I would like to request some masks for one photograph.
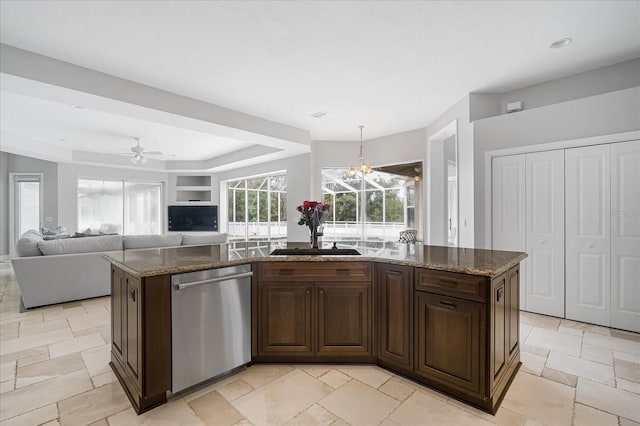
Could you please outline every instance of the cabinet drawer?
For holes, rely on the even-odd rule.
[[[372,268],[370,263],[361,262],[279,262],[270,264],[266,263],[259,264],[259,275],[261,281],[283,281],[288,282],[293,280],[298,281],[333,281],[337,280],[342,281],[371,281],[372,277]]]
[[[486,301],[486,284],[487,278],[483,276],[477,276],[450,272],[416,268],[415,283],[415,290],[424,291],[467,299],[477,301]]]

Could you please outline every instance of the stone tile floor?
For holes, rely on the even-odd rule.
[[[201,389],[171,399],[169,403],[137,417],[108,365],[110,354],[110,301],[108,297],[36,309],[21,313],[19,290],[10,264],[0,262],[0,424],[5,425],[156,425],[452,425],[605,425],[637,426],[640,422],[640,335],[592,325],[522,312],[521,317],[522,367],[496,416],[489,415],[375,366],[317,365],[256,365]]]

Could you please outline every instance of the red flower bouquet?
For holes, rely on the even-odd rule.
[[[298,222],[298,225],[307,225],[310,229],[313,225],[318,226],[324,222],[324,213],[330,210],[330,205],[326,204],[316,201],[305,201],[297,207],[297,211],[301,212],[301,216]]]
[[[318,248],[318,237],[322,235],[322,231],[318,229],[324,221],[324,214],[330,209],[330,205],[315,201],[305,201],[296,208],[302,214],[297,224],[308,226],[310,231],[310,243],[313,248]]]

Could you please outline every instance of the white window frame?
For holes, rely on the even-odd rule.
[[[16,235],[18,229],[15,222],[18,215],[18,203],[16,203],[16,183],[23,181],[39,182],[39,210],[40,225],[43,225],[44,213],[44,174],[35,172],[36,173],[16,172],[14,173],[9,173],[9,179],[10,183],[9,188],[9,244],[10,256],[12,257],[16,256],[15,245],[21,235]],[[20,180],[20,178],[24,178],[24,180]]]
[[[228,218],[228,198],[229,184],[244,181],[245,187],[245,198],[248,191],[246,184],[248,180],[264,178],[269,182],[271,178],[282,176],[288,178],[286,169],[271,172],[243,177],[231,178],[220,182],[219,222],[221,229],[225,229],[227,233],[231,236],[229,229],[229,224],[232,218]],[[261,241],[249,238],[248,205],[245,201],[245,235],[244,242],[250,242]],[[267,191],[267,214],[268,218],[267,223],[271,223],[271,189]],[[271,226],[269,226],[266,241],[272,241],[271,230]],[[278,215],[280,218],[280,203],[278,203]],[[276,237],[273,239],[280,239],[280,237]],[[285,195],[289,191],[284,191]],[[278,193],[283,191],[274,191]]]
[[[123,206],[121,218],[122,222],[122,235],[125,235],[125,216],[124,193],[124,186],[126,182],[133,183],[160,184],[161,188],[160,193],[160,201],[161,209],[160,220],[161,234],[167,232],[166,224],[167,222],[167,204],[165,203],[166,197],[166,188],[167,186],[165,181],[121,178],[86,176],[78,176],[76,180],[76,224],[75,224],[77,231],[81,231],[79,228],[80,221],[79,202],[78,204],[79,194],[79,180],[89,180],[106,181],[119,182],[122,184]]]

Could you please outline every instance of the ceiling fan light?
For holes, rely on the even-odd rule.
[[[130,158],[130,160],[133,164],[137,164],[138,162],[138,157],[136,156],[134,156]]]
[[[357,169],[353,166],[349,168],[348,174],[351,176],[355,175],[357,173]]]

